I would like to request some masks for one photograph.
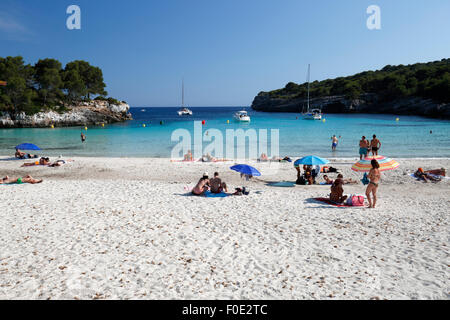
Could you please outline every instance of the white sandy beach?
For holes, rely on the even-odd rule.
[[[434,184],[419,182],[407,175],[419,167],[426,169],[450,168],[450,159],[397,159],[401,165],[399,169],[383,173],[377,209],[339,208],[312,201],[313,197],[327,196],[330,186],[298,186],[287,188],[268,186],[267,181],[294,181],[296,174],[291,162],[280,164],[279,171],[266,169],[267,164],[254,164],[264,173],[260,180],[249,182],[241,181],[239,174],[228,169],[234,163],[171,163],[169,159],[121,158],[74,158],[74,162],[58,168],[40,167],[19,168],[22,161],[0,161],[0,175],[16,176],[30,174],[36,178],[44,178],[44,183],[35,185],[0,185],[0,299],[331,299],[446,299],[450,298],[449,219],[450,178]],[[247,185],[251,191],[250,196],[232,196],[225,198],[191,197],[183,187],[195,184],[204,171],[218,171],[231,188]],[[342,169],[345,178],[360,179],[362,175],[349,170],[355,159],[334,159],[330,165]],[[359,185],[344,185],[345,193],[364,194],[365,186]]]

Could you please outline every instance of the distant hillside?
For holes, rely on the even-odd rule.
[[[309,87],[313,105],[322,107],[325,112],[358,112],[381,113],[413,114],[444,118],[450,118],[449,104],[450,100],[450,58],[434,62],[395,66],[387,65],[383,69],[375,71],[366,71],[351,76],[312,82]],[[307,96],[307,83],[299,84],[289,82],[284,88],[266,92],[260,92],[253,101],[252,108],[256,110],[265,111],[301,112]]]

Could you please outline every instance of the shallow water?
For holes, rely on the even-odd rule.
[[[243,108],[235,107],[193,107],[194,116],[190,117],[179,117],[176,112],[178,108],[146,108],[144,113],[141,108],[131,108],[134,120],[121,123],[102,126],[90,126],[86,132],[83,127],[24,129],[0,129],[0,155],[12,155],[14,146],[24,142],[34,143],[42,148],[41,154],[52,156],[96,156],[119,157],[123,156],[134,157],[170,157],[172,149],[178,143],[170,141],[173,131],[180,128],[186,129],[193,135],[195,121],[205,120],[202,130],[203,136],[212,129],[219,129],[225,139],[227,129],[264,129],[269,130],[268,146],[269,156],[273,156],[270,152],[271,141],[270,136],[270,129],[279,129],[279,155],[307,155],[312,154],[324,157],[358,157],[358,142],[363,134],[369,139],[375,133],[382,143],[380,154],[392,157],[450,157],[450,121],[440,120],[411,116],[398,116],[399,122],[396,115],[342,114],[325,114],[326,122],[302,120],[300,114],[286,113],[272,113],[258,112],[246,108],[251,118],[251,124],[236,123],[233,119],[234,112]],[[331,135],[341,136],[337,150],[331,151]],[[86,143],[81,143],[80,132],[86,133],[87,139]],[[204,147],[211,142],[202,142]]]

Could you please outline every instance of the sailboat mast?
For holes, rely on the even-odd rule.
[[[182,108],[184,108],[184,77],[182,80]]]
[[[307,86],[307,110],[309,113],[310,103],[310,64],[308,64],[307,82],[308,83]]]

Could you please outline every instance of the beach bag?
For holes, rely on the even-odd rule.
[[[300,177],[296,180],[296,184],[299,185],[306,185],[306,181],[304,177],[302,176]]]
[[[353,194],[349,196],[346,202],[347,205],[354,206],[364,206],[364,196],[360,195],[353,195]]]

